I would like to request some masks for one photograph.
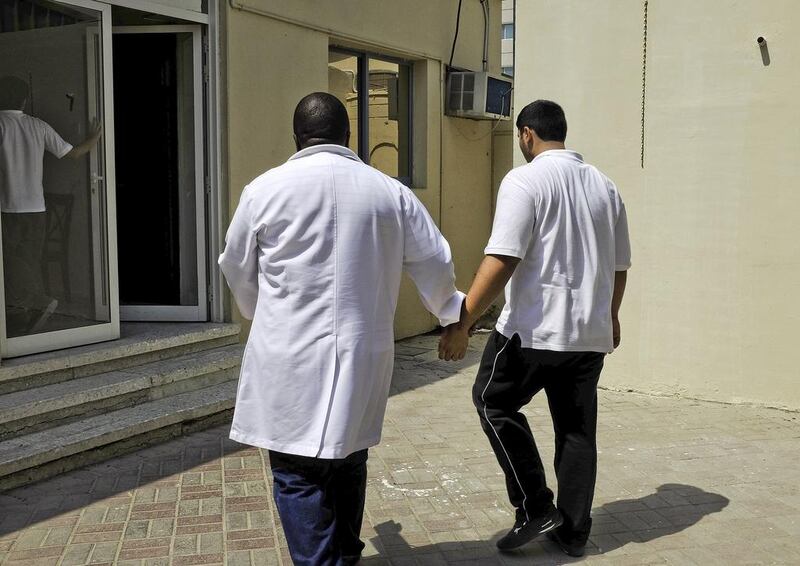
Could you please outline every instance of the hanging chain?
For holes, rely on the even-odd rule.
[[[645,148],[645,115],[646,93],[647,51],[648,5],[649,0],[644,0],[643,5],[644,14],[643,19],[642,72],[641,116],[641,135],[640,164],[642,169],[644,168]]]

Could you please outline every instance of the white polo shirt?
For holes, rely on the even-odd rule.
[[[45,212],[44,191],[42,182],[43,174],[43,159],[45,150],[61,159],[74,147],[63,140],[52,127],[40,119],[26,115],[22,111],[2,110],[0,114],[0,211],[14,213]]]
[[[506,304],[495,328],[508,339],[518,333],[523,347],[559,351],[584,351],[609,352],[613,350],[611,309],[615,272],[626,270],[632,265],[625,207],[615,185],[596,168],[584,162],[580,154],[567,150],[550,150],[540,154],[531,163],[515,168],[507,174],[500,186],[492,233],[484,253],[517,257],[522,259],[505,289]]]

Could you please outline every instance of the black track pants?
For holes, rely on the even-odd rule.
[[[517,508],[517,519],[532,518],[547,511],[553,503],[553,493],[547,486],[542,462],[526,417],[519,411],[543,388],[547,396],[555,433],[555,468],[558,485],[558,507],[566,519],[562,531],[567,538],[585,540],[591,525],[590,514],[595,485],[597,454],[596,445],[597,385],[606,354],[594,352],[562,352],[522,348],[518,334],[509,339],[494,330],[486,346],[473,390],[473,400],[480,417],[481,424],[504,472],[510,501]]]

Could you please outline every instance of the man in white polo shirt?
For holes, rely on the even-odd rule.
[[[100,125],[93,126],[91,134],[85,141],[74,147],[68,143],[47,123],[24,113],[29,94],[28,84],[17,76],[0,77],[0,207],[2,227],[6,304],[16,314],[8,317],[8,336],[41,332],[45,322],[58,305],[58,301],[45,294],[41,273],[41,264],[46,228],[46,221],[43,182],[43,161],[45,150],[60,159],[64,156],[77,159],[89,152],[101,135]]]
[[[545,533],[569,555],[582,556],[591,526],[590,514],[596,477],[596,448],[597,386],[605,355],[620,344],[619,312],[630,262],[630,248],[625,208],[615,185],[596,168],[584,162],[580,154],[564,149],[567,125],[562,108],[552,101],[538,100],[523,108],[516,121],[520,149],[528,163],[509,172],[500,187],[493,229],[483,260],[466,300],[460,323],[445,330],[440,347],[440,358],[460,359],[465,352],[470,327],[505,286],[506,305],[487,344],[473,390],[473,399],[483,427],[505,474],[510,501],[516,509],[516,525],[496,543],[501,550],[514,549]],[[555,468],[558,485],[557,508],[546,482],[544,469],[528,421],[520,411],[542,388],[546,392],[555,430]]]

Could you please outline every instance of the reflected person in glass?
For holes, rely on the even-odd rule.
[[[78,160],[93,148],[103,132],[100,123],[93,123],[87,138],[79,144],[74,146],[66,142],[48,123],[24,113],[30,94],[28,82],[16,76],[0,76],[0,211],[2,215],[2,231],[5,297],[8,316],[7,335],[14,336],[42,332],[48,319],[58,306],[58,300],[45,294],[41,267],[46,231],[46,220],[43,181],[43,163],[45,150],[59,159],[66,157]]]

